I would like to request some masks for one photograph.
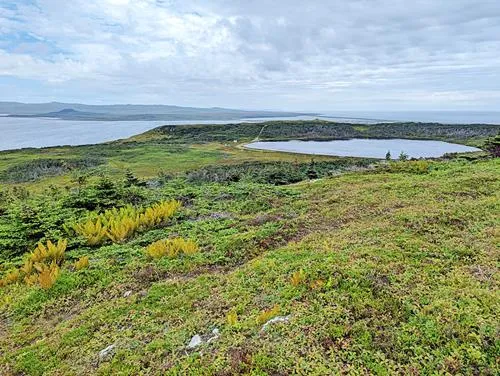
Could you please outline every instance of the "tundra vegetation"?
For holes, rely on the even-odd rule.
[[[197,374],[201,375],[254,374],[499,374],[499,255],[500,163],[495,154],[500,126],[413,124],[352,125],[309,122],[163,127],[129,139],[100,145],[0,152],[0,374],[50,375],[73,374]],[[296,155],[242,149],[240,145],[258,136],[262,139],[368,137],[432,138],[478,146],[488,151],[431,160],[407,160],[393,161]],[[187,344],[198,334],[202,344],[190,349]]]

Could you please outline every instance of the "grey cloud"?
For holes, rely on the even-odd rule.
[[[0,75],[39,81],[48,92],[60,93],[62,87],[74,95],[88,95],[97,91],[129,103],[135,97],[197,105],[223,105],[304,109],[350,106],[362,108],[373,106],[404,106],[404,97],[408,107],[425,107],[498,106],[500,95],[500,3],[496,0],[418,0],[340,0],[336,1],[258,0],[182,0],[135,0],[124,6],[109,0],[77,0],[70,2],[39,0],[36,7],[21,5],[15,14],[0,7],[0,57]],[[18,50],[2,53],[2,39],[19,30],[33,32],[64,52],[41,60],[36,58],[37,46],[23,45]]]

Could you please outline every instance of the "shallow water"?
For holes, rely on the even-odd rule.
[[[439,141],[423,140],[393,139],[350,139],[348,140],[318,141],[301,141],[297,140],[285,141],[264,141],[254,142],[246,145],[247,148],[254,149],[317,155],[344,156],[351,157],[381,158],[385,158],[387,152],[390,151],[392,159],[397,159],[402,151],[411,158],[423,158],[440,157],[447,153],[466,152],[480,151],[480,149],[467,146]]]

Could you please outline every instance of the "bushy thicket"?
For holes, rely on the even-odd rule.
[[[256,124],[246,123],[214,125],[201,125],[163,126],[150,132],[152,134],[168,135],[168,142],[211,142],[216,141],[220,142],[255,138],[258,136],[262,139],[345,139],[358,137],[363,138],[418,138],[427,139],[466,140],[491,137],[495,136],[500,130],[500,125],[480,124],[450,124],[403,122],[397,123],[363,124],[337,123],[319,120],[309,121],[273,121]]]
[[[86,169],[96,167],[104,163],[104,159],[89,156],[89,157],[74,159],[37,159],[13,165],[4,171],[0,173],[0,181],[18,183],[38,180],[43,177],[61,175],[73,170],[82,169]]]
[[[489,152],[496,158],[500,157],[500,132],[499,134],[495,136],[495,137],[488,140],[485,145],[485,149]]]
[[[110,208],[154,202],[158,199],[154,190],[120,181],[113,181],[106,177],[101,177],[96,182],[84,183],[79,187],[71,189],[64,189],[49,187],[41,194],[31,194],[21,188],[6,189],[0,192],[0,259],[8,259],[22,254],[33,247],[40,241],[46,239],[57,239],[66,235],[62,225],[69,222],[76,221],[92,211],[100,212]],[[70,245],[75,241],[70,238]]]
[[[187,180],[190,182],[212,182],[225,183],[241,181],[249,181],[258,183],[278,185],[284,185],[294,183],[305,180],[326,177],[349,168],[358,167],[367,167],[374,160],[366,159],[353,160],[343,159],[331,161],[321,161],[317,162],[313,160],[309,163],[271,162],[249,162],[235,165],[217,166],[211,166],[192,171],[187,173]]]

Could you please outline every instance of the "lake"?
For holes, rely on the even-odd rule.
[[[390,151],[392,158],[397,159],[401,152],[405,153],[411,158],[425,158],[440,157],[447,153],[451,153],[480,151],[481,150],[473,147],[439,141],[423,140],[395,139],[351,139],[347,140],[319,141],[301,141],[297,140],[283,141],[261,141],[255,142],[245,145],[246,148],[252,149],[318,155],[357,157],[376,158],[385,158],[386,153]]]

